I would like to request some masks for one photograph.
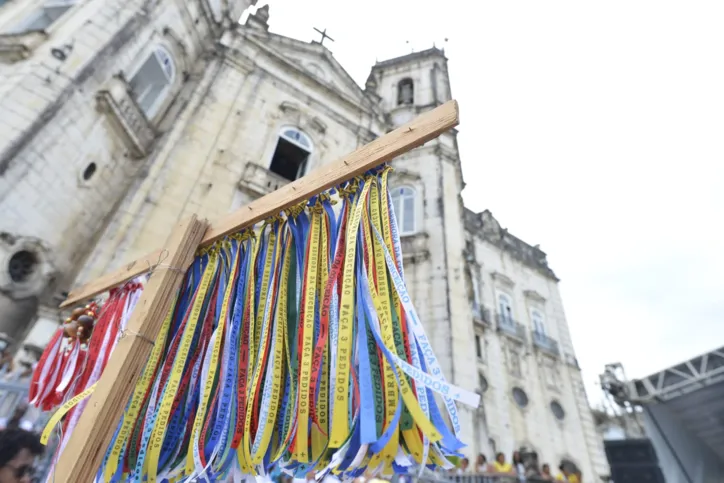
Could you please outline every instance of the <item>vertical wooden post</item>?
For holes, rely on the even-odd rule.
[[[59,460],[55,472],[54,481],[58,483],[85,483],[93,481],[132,392],[153,348],[151,341],[156,339],[161,326],[183,280],[185,272],[192,262],[196,251],[208,226],[207,222],[198,220],[193,216],[175,226],[164,248],[169,254],[152,275],[128,323],[126,336],[120,339],[112,355]],[[148,260],[150,264],[158,263],[158,259]]]

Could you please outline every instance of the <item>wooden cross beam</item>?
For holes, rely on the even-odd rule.
[[[211,224],[203,238],[202,245],[208,245],[228,235],[279,213],[285,209],[380,165],[435,138],[459,124],[459,111],[457,102],[453,100],[421,115],[409,123],[383,136],[360,148],[338,161],[321,167],[304,177],[292,182],[265,196],[253,201],[244,207]],[[116,271],[71,291],[59,308],[64,308],[88,299],[149,271],[151,266],[160,259],[162,250],[157,250],[128,264]]]
[[[56,483],[76,483],[93,481],[120,419],[148,358],[165,316],[173,302],[186,270],[192,262],[194,254],[199,246],[206,245],[279,213],[283,210],[367,171],[436,137],[457,125],[459,121],[458,104],[454,101],[450,101],[366,145],[335,163],[321,167],[308,175],[256,200],[210,226],[193,217],[177,225],[163,249],[143,257],[120,270],[75,290],[60,307],[65,307],[98,294],[148,271],[161,252],[166,252],[169,268],[153,272],[128,323],[127,336],[120,339],[64,450],[61,454],[53,476]]]

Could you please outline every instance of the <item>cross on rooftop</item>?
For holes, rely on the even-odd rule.
[[[334,39],[327,35],[327,31],[326,27],[323,31],[315,27],[314,30],[318,32],[318,33],[322,35],[322,38],[320,42],[319,42],[322,46],[325,39],[329,39],[330,41],[334,42]]]

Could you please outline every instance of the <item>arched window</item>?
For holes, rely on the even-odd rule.
[[[397,222],[398,228],[400,235],[404,235],[413,234],[416,230],[415,203],[415,190],[407,186],[402,186],[396,188],[391,191],[391,196],[393,209]]]
[[[293,181],[304,176],[307,166],[308,160],[313,151],[313,145],[310,138],[304,133],[298,129],[293,127],[284,127],[280,132],[270,166],[271,171],[288,180]]]
[[[149,119],[155,116],[169,92],[175,79],[176,69],[173,59],[167,50],[162,47],[156,47],[151,53],[129,82],[132,94],[140,108]]]
[[[414,103],[414,85],[413,80],[409,78],[406,78],[401,80],[398,84],[397,103],[399,105],[410,105]]]

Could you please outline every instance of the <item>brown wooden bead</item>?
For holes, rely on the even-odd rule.
[[[78,322],[74,320],[71,320],[71,321],[63,326],[63,331],[65,336],[74,339],[76,336],[76,334],[78,326]]]
[[[74,320],[75,320],[80,316],[84,314],[86,310],[85,308],[78,307],[71,312],[71,314],[70,318]]]

